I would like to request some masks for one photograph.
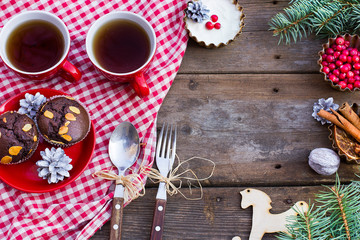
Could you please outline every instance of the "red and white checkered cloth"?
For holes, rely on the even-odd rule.
[[[151,166],[153,162],[156,133],[156,116],[162,102],[167,93],[178,70],[186,48],[187,36],[182,19],[186,1],[182,0],[122,0],[116,1],[104,0],[100,1],[86,0],[30,0],[25,1],[13,0],[1,0],[0,5],[0,27],[4,26],[8,19],[20,12],[28,10],[42,10],[50,12],[61,18],[68,27],[72,42],[68,60],[76,66],[84,75],[78,83],[69,83],[59,78],[41,82],[21,80],[0,61],[0,105],[9,98],[26,90],[38,88],[50,88],[63,91],[78,99],[88,107],[97,135],[96,145],[93,158],[83,174],[76,180],[67,186],[52,192],[39,194],[23,192],[15,189],[0,181],[0,239],[89,239],[110,217],[113,192],[108,190],[113,182],[91,177],[95,171],[111,167],[111,163],[107,151],[107,146],[111,133],[118,124],[123,121],[131,121],[138,130],[141,140],[146,144],[139,159],[144,160],[145,165]],[[85,48],[85,39],[88,29],[95,20],[106,14],[118,10],[124,10],[138,13],[147,19],[155,29],[158,47],[154,60],[145,75],[151,91],[150,97],[139,99],[129,85],[110,82],[96,72],[87,56]]]

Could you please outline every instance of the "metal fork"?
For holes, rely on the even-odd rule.
[[[169,172],[171,169],[175,159],[176,145],[176,140],[177,128],[171,125],[169,130],[169,123],[165,126],[164,122],[158,140],[156,152],[156,163],[160,173],[162,176],[167,177]],[[166,191],[165,182],[160,182],[156,198],[156,205],[154,211],[150,240],[161,240],[162,238],[164,224],[165,210],[167,198]]]

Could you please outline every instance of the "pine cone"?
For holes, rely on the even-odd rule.
[[[20,107],[18,111],[18,113],[22,114],[26,114],[31,118],[34,120],[37,112],[42,104],[45,102],[46,102],[46,97],[38,92],[34,95],[27,93],[25,95],[25,99],[21,99],[20,102]]]
[[[63,149],[59,148],[55,149],[53,146],[50,151],[47,147],[44,151],[39,152],[43,159],[36,162],[36,164],[39,168],[38,169],[38,176],[48,180],[48,183],[58,183],[56,182],[61,181],[66,177],[70,176],[69,171],[74,167],[69,163],[73,160],[68,157],[65,153]]]
[[[211,11],[204,5],[203,5],[201,1],[190,1],[189,3],[188,1],[187,9],[185,9],[186,16],[194,21],[199,23],[206,19],[209,19],[209,15],[207,14]]]
[[[323,125],[326,123],[331,123],[331,122],[317,115],[318,112],[322,109],[331,113],[331,110],[329,109],[332,109],[336,111],[338,110],[339,106],[338,104],[333,103],[333,98],[331,97],[325,100],[324,98],[319,99],[317,103],[316,101],[313,106],[313,111],[312,116]]]

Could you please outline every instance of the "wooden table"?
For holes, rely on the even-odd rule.
[[[318,191],[324,189],[321,185],[334,183],[335,176],[321,176],[314,172],[307,163],[309,154],[312,149],[320,147],[331,148],[331,143],[328,139],[329,130],[311,117],[313,103],[320,98],[334,97],[335,101],[340,104],[345,101],[354,102],[359,101],[359,93],[345,93],[332,89],[319,72],[318,59],[318,52],[326,40],[317,40],[312,37],[290,46],[278,45],[278,38],[272,36],[268,23],[271,17],[288,5],[288,0],[241,0],[246,15],[244,31],[231,45],[217,49],[205,49],[190,40],[179,72],[159,112],[158,123],[169,122],[178,124],[178,148],[177,152],[181,159],[197,156],[208,158],[216,162],[216,170],[213,177],[204,183],[204,198],[198,201],[189,201],[178,195],[169,197],[165,221],[164,240],[181,240],[185,239],[200,240],[230,240],[235,236],[241,236],[243,240],[248,239],[251,227],[252,208],[244,210],[240,207],[240,191],[248,187],[258,188],[268,193],[272,200],[273,212],[278,213],[288,209],[297,201],[313,199]],[[156,192],[156,185],[148,183],[145,196],[134,201],[124,209],[124,222],[123,239],[140,240],[149,238]],[[338,172],[344,184],[356,178],[354,173],[359,173],[357,165],[347,164],[343,159]],[[107,239],[109,235],[109,222],[90,239]],[[277,239],[271,234],[266,234],[263,239]],[[205,171],[205,167],[200,164],[194,170]]]

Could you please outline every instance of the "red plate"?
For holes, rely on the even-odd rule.
[[[31,158],[22,163],[9,165],[0,164],[0,178],[9,185],[17,189],[27,192],[40,193],[54,191],[69,184],[80,176],[80,174],[84,171],[91,159],[94,149],[96,140],[95,137],[95,132],[93,123],[91,121],[91,128],[89,133],[84,140],[70,147],[64,149],[65,153],[72,159],[71,163],[74,168],[69,172],[71,176],[55,184],[49,184],[48,181],[38,177],[36,162],[41,159],[40,152],[46,148],[50,148],[53,146],[41,139],[37,149]],[[26,92],[34,95],[39,92],[48,98],[57,95],[69,95],[60,91],[51,89],[35,89],[24,92],[13,97],[0,106],[0,115],[4,112],[13,110],[16,111],[20,108],[19,101],[24,98]]]

